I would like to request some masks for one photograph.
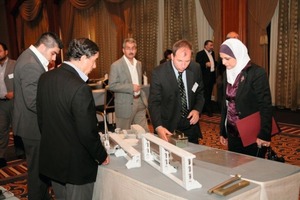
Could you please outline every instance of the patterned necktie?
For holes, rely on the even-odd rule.
[[[181,101],[181,115],[184,119],[188,114],[187,104],[186,95],[185,88],[183,83],[182,76],[182,72],[178,72],[178,78],[177,80],[180,93]]]

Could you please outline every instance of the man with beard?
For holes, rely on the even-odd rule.
[[[6,159],[5,158],[5,154],[8,146],[9,140],[9,136],[10,128],[12,121],[13,99],[14,95],[13,90],[13,86],[14,70],[16,61],[9,58],[8,55],[8,49],[5,43],[0,43],[0,168],[1,168],[7,165]],[[24,154],[24,150],[20,147],[22,147],[22,141],[20,137],[17,136],[14,138],[16,154],[18,157],[22,157]]]

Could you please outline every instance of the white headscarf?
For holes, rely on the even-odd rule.
[[[231,84],[234,84],[236,78],[239,74],[244,68],[250,60],[250,57],[249,57],[247,48],[239,39],[231,38],[224,41],[221,46],[224,45],[226,45],[232,52],[233,53],[236,60],[237,61],[236,66],[231,69],[226,69],[227,77],[227,82]],[[224,53],[226,52],[221,52],[220,50],[220,53]]]

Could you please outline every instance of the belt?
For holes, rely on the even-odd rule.
[[[0,98],[0,101],[8,101],[10,99],[4,98]]]
[[[138,99],[140,96],[140,94],[136,96],[133,95],[134,100],[135,99]]]

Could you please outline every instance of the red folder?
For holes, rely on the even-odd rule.
[[[238,120],[237,119],[236,125],[238,130],[244,147],[245,147],[254,143],[255,143],[260,130],[260,113],[258,112],[255,113],[250,115],[242,119]],[[274,135],[280,132],[280,130],[273,116],[272,118],[272,128],[271,135]]]

